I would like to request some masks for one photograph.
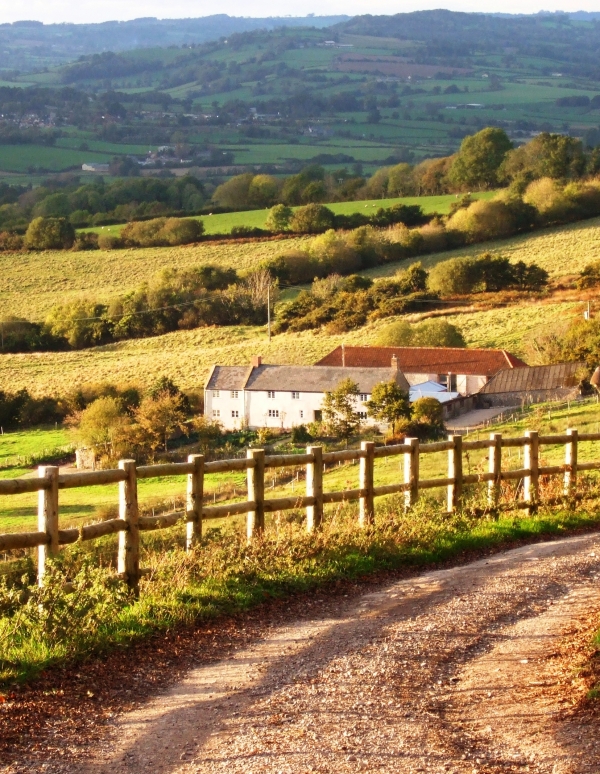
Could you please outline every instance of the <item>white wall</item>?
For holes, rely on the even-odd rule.
[[[243,390],[238,390],[238,398],[232,398],[230,390],[218,390],[219,395],[216,398],[214,390],[205,390],[205,399],[204,414],[207,419],[212,420],[219,421],[225,429],[230,430],[239,429],[243,424],[245,413],[245,396]],[[239,417],[232,417],[232,412],[238,412]],[[219,412],[217,416],[214,412]]]
[[[220,390],[217,398],[212,390],[205,390],[205,416],[220,422],[224,429],[229,430],[240,429],[245,419],[249,427],[254,428],[264,427],[286,429],[315,421],[315,411],[321,411],[324,393],[299,392],[299,399],[292,398],[292,391],[275,391],[275,398],[269,398],[267,391],[239,391],[237,399],[231,397],[231,391]],[[360,400],[355,407],[357,411],[367,411]],[[360,420],[367,425],[377,424],[370,418]],[[279,412],[279,416],[269,416],[269,410]],[[232,417],[232,411],[239,411],[239,417]],[[220,415],[214,415],[215,410]]]

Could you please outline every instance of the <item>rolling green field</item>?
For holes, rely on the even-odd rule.
[[[420,205],[426,215],[435,212],[446,215],[457,198],[455,194],[448,195],[377,199],[346,202],[330,203],[326,205],[336,214],[348,215],[359,212],[369,214],[381,207],[387,208],[397,204]],[[243,226],[264,228],[269,208],[265,209],[200,216],[205,226],[205,233],[209,235],[218,234],[229,234],[234,226]],[[119,234],[124,224],[81,229],[80,231]],[[473,199],[490,199],[494,197],[495,191],[473,193]]]
[[[0,170],[11,172],[24,173],[30,171],[45,170],[53,172],[57,172],[76,167],[80,169],[82,164],[88,162],[108,163],[114,154],[101,153],[94,151],[81,151],[69,148],[51,147],[36,145],[0,145]]]

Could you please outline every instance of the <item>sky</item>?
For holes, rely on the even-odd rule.
[[[276,4],[269,0],[223,0],[217,5],[189,0],[172,0],[167,4],[161,0],[80,0],[76,3],[71,0],[25,0],[21,3],[11,3],[7,0],[0,0],[0,23],[12,22],[25,19],[53,23],[69,22],[86,23],[114,20],[127,20],[141,17],[178,18],[200,17],[216,13],[226,13],[233,16],[249,16],[256,17],[293,15],[299,17],[313,12],[318,15],[341,14],[353,15],[366,14],[390,14],[443,7],[451,10],[464,11],[518,13],[534,13],[540,10],[587,11],[600,11],[600,0],[501,0],[406,0],[402,4],[395,0],[309,0],[280,0]]]

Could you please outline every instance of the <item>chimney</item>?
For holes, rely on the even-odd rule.
[[[262,357],[258,355],[256,355],[252,357],[251,365],[255,368],[260,367],[262,364]]]
[[[342,367],[345,367],[346,363],[345,362],[345,344],[342,343],[341,347],[342,361]]]
[[[399,369],[398,360],[397,356],[393,353],[391,360],[391,367],[393,371],[398,371]]]

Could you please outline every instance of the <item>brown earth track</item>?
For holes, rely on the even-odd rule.
[[[319,594],[310,606],[307,597],[293,603],[289,612],[273,606],[267,622],[245,620],[186,635],[178,647],[190,654],[177,665],[165,663],[166,675],[157,674],[161,656],[136,672],[138,683],[156,678],[162,690],[133,710],[109,717],[107,729],[98,728],[96,720],[118,708],[115,700],[91,712],[87,741],[74,693],[45,743],[45,756],[26,744],[20,757],[4,768],[8,772],[65,772],[83,774],[126,774],[144,771],[168,774],[328,772],[510,772],[533,771],[542,774],[600,773],[600,714],[583,698],[587,684],[573,671],[581,657],[573,655],[573,637],[583,649],[600,615],[600,535],[592,534],[515,549],[465,565],[379,585],[373,593],[346,588],[347,597]],[[82,677],[79,694],[89,713],[92,690]],[[198,666],[198,654],[210,644],[216,657]],[[102,665],[94,667],[93,679],[102,695]],[[72,713],[81,726],[77,737],[69,734]],[[132,654],[123,654],[123,676]],[[115,663],[106,681],[115,683]]]

